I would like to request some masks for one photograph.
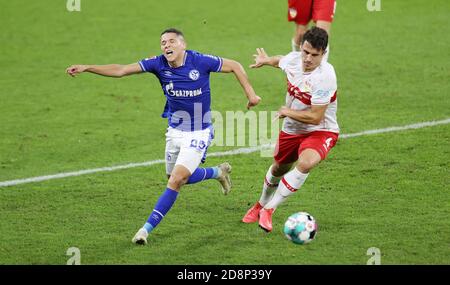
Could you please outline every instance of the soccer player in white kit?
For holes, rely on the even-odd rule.
[[[328,35],[326,31],[317,27],[313,27],[304,34],[300,52],[292,52],[284,56],[275,56],[269,57],[263,49],[257,49],[258,53],[255,57],[255,64],[251,65],[252,68],[258,68],[265,65],[281,68],[287,75],[287,83],[286,106],[282,106],[277,112],[278,118],[284,118],[283,126],[280,132],[274,155],[274,161],[267,172],[259,201],[246,213],[242,220],[245,223],[259,222],[259,226],[267,232],[272,231],[272,215],[276,208],[303,185],[311,170],[321,162],[336,143],[339,135],[339,128],[336,117],[337,107],[337,85],[335,72],[333,66],[327,62],[322,60],[327,51]],[[291,168],[295,162],[295,167]]]

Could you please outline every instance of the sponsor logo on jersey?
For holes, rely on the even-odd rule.
[[[165,89],[167,93],[169,96],[178,97],[193,97],[197,96],[202,95],[202,90],[201,88],[193,90],[176,90],[174,89],[174,85],[172,81],[170,81],[170,83],[165,86]]]
[[[288,81],[287,82],[288,85],[287,90],[289,95],[296,99],[300,101],[304,104],[307,105],[311,105],[311,96],[310,94],[306,92],[302,92],[298,87],[292,84]]]

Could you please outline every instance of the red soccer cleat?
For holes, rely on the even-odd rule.
[[[258,201],[253,207],[249,209],[245,215],[242,220],[242,222],[247,223],[253,223],[258,221],[259,217],[259,213],[262,208],[263,208],[261,204]]]
[[[259,226],[264,230],[267,232],[271,232],[272,230],[272,215],[274,211],[274,209],[267,209],[263,208],[259,213]]]

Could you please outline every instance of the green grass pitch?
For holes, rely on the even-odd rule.
[[[215,180],[185,187],[171,211],[149,237],[149,244],[144,247],[132,245],[131,238],[145,221],[166,184],[164,164],[4,187],[0,187],[0,264],[66,264],[68,247],[79,247],[83,264],[366,264],[368,247],[380,248],[382,264],[450,264],[450,198],[449,189],[450,125],[444,124],[432,127],[341,139],[325,161],[311,173],[303,187],[274,213],[274,232],[266,234],[256,226],[239,223],[243,214],[258,199],[263,179],[272,158],[257,153],[208,158],[206,165],[211,166],[226,160],[233,165],[233,191],[223,197]],[[148,74],[116,79],[84,74],[72,79],[63,72],[71,64],[131,63],[159,52],[159,33],[167,27],[179,27],[185,34],[189,49],[238,60],[244,65],[255,90],[264,99],[254,111],[276,111],[284,102],[285,80],[281,70],[267,68],[256,70],[249,69],[255,48],[262,47],[271,55],[288,53],[294,26],[286,21],[287,1],[259,0],[239,1],[175,0],[170,2],[127,0],[81,0],[81,12],[67,12],[65,1],[35,1],[17,0],[0,2],[0,182],[44,175],[162,159],[164,151],[166,121],[158,117],[165,103],[157,78]],[[329,60],[336,68],[339,94],[338,120],[343,134],[450,118],[450,27],[448,23],[449,2],[445,0],[425,1],[382,0],[381,12],[368,12],[365,0],[339,0],[330,40],[331,51]],[[245,111],[246,99],[233,75],[211,74],[212,109],[220,112]],[[290,243],[281,232],[286,217],[298,211],[307,211],[317,219],[319,230],[316,240],[304,247]],[[213,146],[209,153],[238,148]]]

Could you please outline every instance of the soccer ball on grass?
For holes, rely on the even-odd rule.
[[[299,212],[290,216],[285,223],[283,232],[288,239],[297,244],[305,244],[311,242],[315,238],[317,231],[317,224],[313,216],[308,213],[304,212]]]

